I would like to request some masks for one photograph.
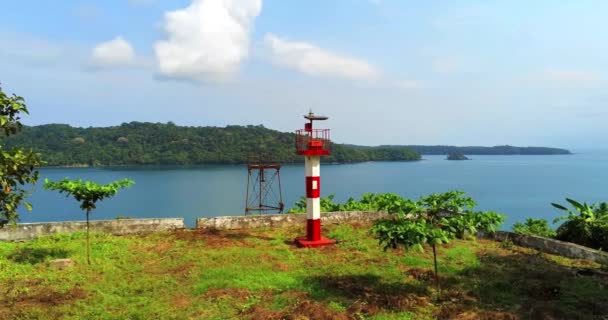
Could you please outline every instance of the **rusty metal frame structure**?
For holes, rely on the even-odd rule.
[[[283,213],[284,207],[280,176],[281,165],[277,162],[268,160],[268,157],[262,156],[253,156],[249,158],[247,165],[248,174],[245,213],[247,215],[256,212],[260,214],[269,213]]]

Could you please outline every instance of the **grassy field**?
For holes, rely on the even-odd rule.
[[[326,235],[341,241],[338,245],[319,249],[301,249],[294,247],[292,239],[302,233],[301,228],[236,231],[176,231],[137,236],[115,236],[95,234],[92,240],[92,266],[86,264],[84,234],[57,235],[20,243],[0,243],[0,319],[398,319],[608,319],[608,275],[595,264],[538,253],[534,251],[485,240],[457,241],[438,249],[442,287],[439,293],[435,290],[431,272],[432,258],[429,252],[383,251],[368,233],[369,226],[340,225],[326,227]],[[50,266],[48,260],[71,257],[76,264],[63,270]]]

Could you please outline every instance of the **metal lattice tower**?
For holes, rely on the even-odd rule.
[[[257,212],[260,214],[269,213],[283,213],[284,207],[281,188],[280,173],[281,166],[278,162],[267,160],[270,158],[263,156],[252,156],[247,164],[248,174],[246,200],[245,215]]]

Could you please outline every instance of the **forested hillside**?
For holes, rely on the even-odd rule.
[[[60,124],[53,124],[29,127],[25,127],[21,133],[3,140],[8,148],[15,145],[31,148],[40,153],[49,166],[86,166],[166,164],[242,163],[246,162],[250,155],[262,152],[272,154],[274,159],[286,163],[303,161],[302,157],[295,154],[295,134],[276,131],[259,126],[193,127],[177,126],[173,124],[131,122],[112,127],[91,128],[78,128]],[[338,144],[332,144],[332,156],[322,157],[325,162],[394,161],[419,160],[421,155],[406,147],[373,147],[359,148]]]
[[[430,155],[446,155],[456,153],[468,155],[547,155],[572,154],[569,150],[557,148],[541,147],[519,147],[506,145],[504,146],[484,147],[478,146],[466,146],[462,147],[454,146],[445,146],[403,145],[397,146],[381,146],[384,148],[389,147],[402,148],[404,147],[412,149],[421,154]]]

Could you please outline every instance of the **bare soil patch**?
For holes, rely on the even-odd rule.
[[[88,293],[84,290],[77,287],[71,289],[65,292],[62,292],[47,288],[37,287],[33,290],[19,295],[15,297],[0,296],[0,319],[7,319],[16,318],[21,314],[23,310],[31,309],[46,310],[59,305],[72,304],[78,300],[88,298]]]

